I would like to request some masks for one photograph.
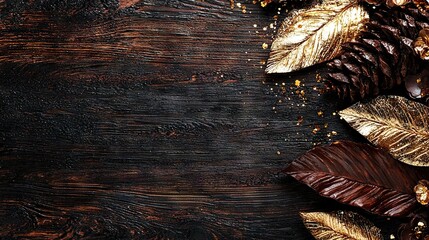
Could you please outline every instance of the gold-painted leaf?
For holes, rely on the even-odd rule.
[[[429,108],[422,104],[408,100],[402,97],[396,96],[381,96],[365,104],[359,103],[340,112],[341,117],[347,121],[350,125],[375,145],[379,146],[390,152],[393,157],[405,163],[416,166],[429,166]]]
[[[381,231],[365,218],[355,213],[351,212],[338,211],[338,212],[327,213],[321,212],[316,212],[300,213],[306,227],[316,239],[321,240],[381,240],[382,238]]]
[[[283,22],[271,47],[271,51],[266,70],[267,73],[285,73],[294,71],[335,58],[341,51],[341,45],[354,39],[363,28],[364,23],[369,19],[368,13],[358,4],[357,0],[326,0],[322,3],[316,5],[309,9],[305,9],[292,12],[290,17]]]

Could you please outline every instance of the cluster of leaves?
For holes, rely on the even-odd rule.
[[[429,108],[422,104],[399,96],[380,96],[368,102],[356,104],[340,112],[341,117],[372,144],[357,143],[345,140],[336,142],[328,146],[319,146],[309,151],[291,163],[285,170],[287,174],[310,187],[323,196],[351,206],[361,208],[373,214],[389,217],[399,217],[410,220],[401,226],[397,236],[401,239],[429,239],[429,229],[426,222],[428,213],[424,205],[429,204],[429,180],[429,161]],[[295,11],[285,20],[272,46],[266,73],[288,73],[339,57],[331,66],[343,71],[334,76],[346,83],[355,87],[362,98],[377,95],[382,92],[369,87],[390,86],[403,83],[407,79],[411,79],[406,86],[412,98],[422,97],[422,90],[417,85],[421,82],[429,82],[429,16],[427,3],[415,0],[367,0],[366,4],[385,5],[383,14],[387,13],[386,9],[395,8],[396,15],[383,17],[390,18],[401,17],[391,21],[403,25],[389,27],[389,19],[383,23],[371,22],[370,17],[358,0],[326,0],[307,9]],[[301,214],[305,225],[316,239],[382,239],[380,230],[361,216],[351,212],[337,212],[331,213],[314,212]],[[412,63],[409,58],[417,58],[424,70],[414,76],[402,68]],[[343,94],[351,94],[353,89],[349,86],[341,90]],[[401,49],[406,49],[411,56],[399,56]],[[389,65],[388,58],[395,58],[393,65]],[[378,79],[367,80],[372,76]],[[410,10],[406,7],[411,4]],[[356,42],[359,37],[361,42]]]

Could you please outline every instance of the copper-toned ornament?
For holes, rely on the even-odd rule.
[[[428,205],[429,203],[429,181],[425,180],[420,180],[416,186],[415,185],[414,190],[416,194],[416,198],[419,203],[423,205]]]
[[[417,55],[422,59],[425,60],[429,60],[429,28],[423,28],[419,33],[418,37],[413,43],[414,50]]]

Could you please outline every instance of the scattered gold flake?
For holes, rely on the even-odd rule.
[[[421,78],[418,78],[416,81],[416,83],[419,83],[417,84],[421,83],[422,79],[421,81]]]
[[[261,59],[260,63],[261,65],[265,65],[266,64],[266,60],[265,59]]]
[[[299,116],[297,122],[297,126],[302,125],[302,124],[304,120],[303,116]]]
[[[300,87],[301,83],[301,81],[299,80],[295,80],[295,85],[296,87]]]
[[[235,3],[234,5],[234,0],[230,0],[230,8],[233,9],[234,9]]]
[[[395,236],[393,234],[390,234],[390,239],[393,239],[391,240],[395,239]]]
[[[262,46],[262,47],[264,50],[268,48],[268,44],[267,43],[263,43]]]
[[[282,153],[279,151],[276,152],[278,156],[279,155]]]
[[[257,26],[257,24],[253,24],[253,27],[256,28]]]
[[[323,115],[323,111],[318,111],[317,113],[319,117],[322,117]]]
[[[328,128],[329,126],[328,122],[327,124],[326,122],[324,125],[324,128]]]
[[[269,26],[272,30],[274,28],[274,24],[272,23],[271,22]]]
[[[321,82],[322,80],[322,78],[320,74],[318,72],[316,75],[316,80],[317,82]]]
[[[238,3],[235,5],[239,8],[241,8],[241,3]]]
[[[268,5],[267,1],[261,1],[261,4],[260,2],[261,7],[266,7]]]
[[[317,134],[318,132],[319,130],[320,132],[320,127],[318,126],[316,126],[312,131],[313,134]]]
[[[332,131],[331,134],[335,136],[335,135],[339,134],[335,131]]]
[[[246,6],[244,5],[241,6],[242,13],[246,13]]]
[[[267,31],[268,27],[263,27],[263,31]]]

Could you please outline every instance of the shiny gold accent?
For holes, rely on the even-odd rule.
[[[381,231],[365,218],[353,212],[347,212],[340,211],[329,213],[319,212],[300,213],[306,227],[317,240],[332,240],[345,239],[354,240],[352,239],[361,240],[381,240],[382,238]]]
[[[425,180],[420,180],[416,186],[414,187],[414,191],[416,195],[416,199],[420,204],[424,205],[428,205],[429,203],[429,181]]]
[[[266,70],[267,73],[286,73],[302,69],[331,59],[340,54],[342,44],[353,40],[363,28],[364,24],[369,18],[368,14],[362,6],[358,5],[357,0],[326,0],[322,3],[316,5],[309,9],[304,9],[292,12],[290,17],[284,20],[272,45],[270,56]]]
[[[425,28],[420,31],[418,36],[416,40],[413,43],[414,50],[419,57],[424,60],[429,60],[429,28]]]
[[[393,157],[405,163],[416,166],[429,166],[429,108],[422,104],[408,100],[402,97],[396,96],[381,96],[365,104],[358,103],[340,112],[341,117],[345,119],[350,125],[374,144],[383,148],[390,152]]]
[[[399,6],[403,6],[411,2],[411,0],[391,0],[393,4],[394,5]]]

